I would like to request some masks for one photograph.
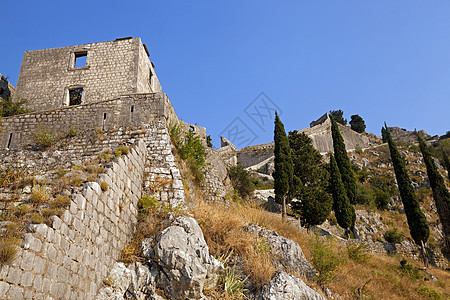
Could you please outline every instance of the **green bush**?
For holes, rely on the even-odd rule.
[[[229,168],[228,173],[232,184],[234,189],[238,192],[239,196],[244,199],[250,197],[255,189],[255,185],[249,172],[239,163],[237,165]]]
[[[336,271],[341,262],[339,255],[331,250],[333,246],[329,241],[317,236],[313,238],[311,244],[312,248],[311,250],[312,262],[317,272],[315,278],[318,284],[322,286],[333,281],[336,276]]]
[[[408,264],[406,259],[403,258],[400,262],[400,270],[404,273],[411,277],[413,279],[422,279],[423,277],[423,276],[418,269],[414,268],[411,264]]]
[[[144,195],[139,201],[138,203],[138,207],[145,210],[157,208],[158,206],[158,200],[154,197],[152,197],[148,195]]]
[[[17,102],[13,102],[11,98],[6,99],[0,98],[0,111],[1,117],[7,117],[15,115],[28,113],[33,111],[30,109],[22,107],[28,103],[28,101],[23,99]]]
[[[403,236],[402,234],[398,232],[396,228],[392,228],[392,229],[387,230],[384,235],[385,240],[390,243],[399,243],[403,240]]]
[[[104,181],[102,181],[100,185],[101,189],[103,192],[107,191],[109,187],[108,188],[108,184]]]
[[[368,206],[374,206],[375,202],[375,193],[373,189],[369,186],[361,184],[357,184],[356,193],[356,203]]]
[[[34,135],[35,139],[36,142],[40,149],[45,149],[49,147],[52,146],[56,139],[54,134],[51,132],[47,130],[43,129],[42,128],[39,132]]]
[[[382,190],[375,190],[375,203],[378,209],[383,210],[387,210],[391,201],[391,199],[388,193]]]
[[[121,157],[123,155],[127,155],[129,153],[130,149],[129,147],[125,146],[121,145],[123,146],[120,146],[116,149],[114,153],[116,157]]]
[[[18,243],[18,239],[14,238],[8,238],[2,237],[0,240],[0,264],[2,265],[11,263],[17,257],[19,250]]]
[[[422,297],[426,299],[428,299],[439,300],[444,299],[442,294],[439,292],[429,287],[425,286],[420,286],[415,289],[418,294]]]
[[[369,260],[370,256],[368,253],[368,249],[366,245],[362,243],[358,243],[358,244],[353,243],[347,245],[347,251],[349,258],[360,263],[365,262]]]

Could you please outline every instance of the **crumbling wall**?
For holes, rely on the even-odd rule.
[[[11,98],[13,98],[15,91],[15,87],[11,85],[8,81],[6,77],[1,74],[0,75],[0,98],[6,99]]]
[[[58,138],[64,138],[68,133],[70,129],[80,132],[84,132],[88,130],[95,130],[100,133],[114,132],[113,136],[119,137],[125,133],[144,128],[143,124],[147,124],[159,118],[164,118],[167,124],[170,118],[176,118],[169,100],[164,93],[153,93],[151,94],[137,94],[122,96],[116,99],[90,104],[68,107],[50,111],[33,113],[14,116],[2,119],[0,138],[0,146],[3,148],[22,148],[28,145],[36,144],[38,135],[44,133],[49,133]],[[79,147],[85,146],[90,141],[80,141]]]
[[[14,100],[23,99],[29,100],[27,106],[36,111],[41,111],[59,108],[68,105],[68,89],[76,86],[83,87],[82,104],[98,102],[107,99],[111,99],[124,94],[137,93],[147,93],[161,90],[155,73],[155,80],[154,89],[150,89],[148,84],[144,85],[138,79],[139,66],[149,65],[150,61],[146,55],[139,55],[144,51],[142,43],[139,38],[126,39],[58,48],[30,51],[25,51],[17,84]],[[75,53],[87,52],[86,63],[85,67],[74,68]],[[143,76],[148,76],[148,69]]]
[[[72,194],[71,199],[70,209],[66,210],[61,218],[55,216],[51,217],[51,227],[44,224],[30,225],[27,232],[23,237],[23,242],[18,256],[11,265],[3,265],[0,274],[0,299],[20,299],[24,298],[43,299],[47,297],[66,299],[93,299],[97,292],[98,288],[119,256],[122,248],[130,241],[137,221],[137,205],[143,191],[142,187],[146,157],[146,149],[143,141],[139,141],[127,156],[123,156],[108,165],[105,173],[100,175],[98,181],[87,183],[81,194]],[[99,184],[103,181],[107,183],[108,189],[102,191]]]

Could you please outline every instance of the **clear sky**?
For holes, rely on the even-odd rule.
[[[277,107],[287,131],[308,127],[310,122],[330,110],[342,109],[346,118],[358,113],[366,122],[367,130],[378,135],[385,120],[389,126],[398,126],[409,130],[424,129],[430,134],[443,134],[450,129],[450,1],[323,1],[126,1],[22,1],[2,2],[2,24],[0,52],[0,73],[8,77],[12,85],[16,84],[24,51],[104,41],[126,36],[140,37],[148,47],[164,92],[169,96],[179,117],[185,121],[206,127],[217,147],[219,133],[229,134],[233,128],[246,130],[247,138],[239,140],[240,145],[270,142],[273,138],[273,122],[252,114],[258,107],[260,114],[267,113],[261,106]]]

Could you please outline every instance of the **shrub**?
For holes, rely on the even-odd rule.
[[[374,190],[370,187],[366,185],[361,184],[357,184],[356,191],[356,203],[368,206],[374,206],[375,204],[375,195]]]
[[[236,166],[232,166],[228,171],[229,176],[234,189],[236,190],[241,198],[245,199],[252,195],[254,190],[256,189],[249,172],[239,163]]]
[[[50,196],[46,190],[45,186],[35,185],[33,188],[32,193],[30,198],[30,202],[34,204],[38,205],[42,203],[48,202],[50,198]]]
[[[336,276],[335,272],[341,262],[339,255],[331,250],[332,246],[329,241],[317,236],[311,240],[311,250],[312,262],[317,272],[316,279],[317,283],[322,286],[333,281]]]
[[[333,211],[328,218],[327,218],[331,226],[332,225],[337,225],[337,220],[335,215]]]
[[[233,295],[238,298],[243,298],[245,297],[244,292],[247,290],[243,287],[248,277],[241,279],[242,275],[241,273],[237,273],[234,268],[229,268],[227,267],[224,272],[222,276],[222,280],[223,288],[226,293],[230,295]]]
[[[104,192],[108,190],[108,184],[104,181],[102,181],[100,185],[102,191]]]
[[[44,208],[41,212],[44,218],[49,218],[51,216],[55,215],[61,217],[63,212],[61,209],[57,208]]]
[[[116,157],[121,157],[123,155],[127,155],[129,153],[130,149],[129,147],[125,146],[119,146],[115,151],[114,153]]]
[[[51,207],[54,208],[64,208],[70,205],[71,198],[70,200],[70,198],[66,196],[58,195],[52,203],[51,202]]]
[[[383,210],[387,210],[391,201],[391,199],[388,193],[382,190],[376,190],[375,193],[375,203],[378,209]]]
[[[33,208],[29,205],[25,204],[24,205],[20,205],[15,208],[15,212],[14,212],[16,216],[21,216],[25,215],[31,211],[32,209]]]
[[[37,144],[41,149],[45,149],[49,147],[54,143],[56,139],[54,134],[48,130],[42,129],[34,136]]]
[[[429,287],[425,286],[420,286],[415,289],[418,294],[422,297],[426,299],[440,300],[443,299],[443,295],[439,292]]]
[[[419,279],[423,278],[418,269],[416,269],[410,264],[408,264],[406,259],[404,257],[400,262],[400,267],[399,267],[402,272],[408,275],[412,278],[415,279]]]
[[[17,257],[19,248],[18,247],[18,239],[14,238],[7,238],[4,237],[0,238],[0,264],[3,264],[2,265],[11,263]]]
[[[191,170],[195,177],[197,181],[203,181],[204,169],[206,165],[205,160],[205,150],[202,142],[199,136],[194,134],[194,133],[189,131],[185,137],[185,142],[178,150],[181,158],[187,161]]]
[[[148,195],[144,195],[139,201],[138,206],[140,209],[148,210],[149,209],[153,209],[157,207],[158,207],[158,200],[154,197],[152,197]]]
[[[390,243],[399,243],[403,240],[403,236],[399,231],[398,233],[397,228],[393,228],[388,230],[387,230],[384,235],[385,240]]]
[[[33,111],[30,109],[22,107],[27,104],[29,100],[21,99],[21,100],[17,102],[13,102],[10,96],[6,99],[0,98],[0,111],[1,117],[7,117],[15,115],[28,113]]]
[[[77,136],[78,133],[77,130],[71,127],[70,127],[68,131],[66,136],[69,138],[71,138]]]
[[[356,244],[352,243],[347,245],[347,251],[349,258],[360,263],[368,261],[370,257],[367,247],[365,244],[361,243]]]
[[[1,188],[17,183],[24,178],[26,172],[25,168],[16,167],[9,165],[5,166],[7,167],[1,167],[0,165],[0,188]]]
[[[31,218],[31,222],[34,224],[40,224],[44,222],[44,220],[43,216],[38,213],[33,213],[32,217]]]

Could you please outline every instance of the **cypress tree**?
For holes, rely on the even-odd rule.
[[[411,236],[417,245],[422,246],[422,252],[423,250],[423,244],[427,242],[430,233],[428,224],[425,216],[420,207],[418,199],[413,187],[405,166],[405,163],[398,150],[391,136],[386,124],[383,133],[387,140],[390,150],[391,158],[396,176],[401,199],[404,207]]]
[[[341,135],[336,121],[331,117],[331,129],[333,142],[334,154],[341,176],[348,198],[351,204],[356,204],[356,181],[345,146],[344,140]]]
[[[450,181],[450,161],[448,156],[445,150],[443,150],[443,164],[446,170],[447,170],[447,174]]]
[[[274,141],[275,145],[274,154],[275,170],[273,174],[274,179],[275,199],[278,203],[282,204],[282,215],[283,221],[286,217],[286,202],[289,201],[289,196],[290,186],[292,186],[293,176],[293,167],[291,155],[291,151],[289,145],[289,141],[285,131],[284,126],[276,111],[275,116]]]
[[[318,150],[313,147],[311,139],[306,134],[295,131],[291,131],[288,136],[292,157],[294,174],[293,189],[297,190],[295,197],[302,201],[294,202],[292,205],[293,210],[299,215],[302,223],[308,227],[321,224],[326,220],[330,213],[332,206],[332,199],[329,193],[325,190],[328,184],[328,172],[324,166],[321,155]],[[300,188],[296,187],[300,184]]]
[[[447,246],[450,246],[450,193],[445,185],[444,180],[440,173],[438,171],[436,165],[429,149],[419,134],[416,133],[419,143],[420,149],[423,155],[423,159],[426,166],[428,176],[433,195],[439,217],[442,224],[446,242]]]
[[[344,185],[342,181],[340,172],[336,161],[333,155],[330,153],[330,187],[332,192],[333,202],[333,208],[338,223],[341,227],[345,229],[346,235],[348,236],[350,230],[353,229],[356,218],[354,207],[350,203],[346,193]]]

